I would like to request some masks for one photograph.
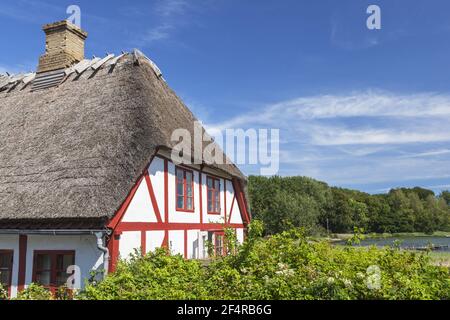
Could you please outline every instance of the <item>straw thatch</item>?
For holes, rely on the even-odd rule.
[[[16,86],[0,92],[0,228],[29,227],[38,225],[42,228],[60,228],[100,227],[114,215],[156,151],[160,147],[173,148],[170,138],[173,130],[179,128],[193,129],[194,116],[155,71],[154,66],[146,59],[128,54],[123,56],[117,64],[95,70],[91,69],[81,74],[73,73],[58,87],[32,92],[32,85]],[[219,165],[220,169],[244,182],[245,176],[233,165]]]

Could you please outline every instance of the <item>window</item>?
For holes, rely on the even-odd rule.
[[[216,256],[220,256],[224,255],[224,233],[220,232],[217,232],[213,235],[215,235],[214,244],[214,252]]]
[[[220,206],[220,180],[215,178],[209,177],[207,177],[207,210],[209,214],[220,214],[221,209]]]
[[[53,294],[57,293],[58,288],[64,286],[70,274],[67,273],[67,268],[71,265],[75,264],[75,251],[34,251],[34,259],[33,282],[40,284],[50,290]]]
[[[193,182],[193,173],[192,171],[177,167],[176,170],[176,207],[178,211],[183,211],[194,212],[194,196],[193,189],[194,191]]]
[[[13,251],[11,250],[0,250],[0,283],[3,287],[9,291],[10,289],[12,277],[13,255]]]

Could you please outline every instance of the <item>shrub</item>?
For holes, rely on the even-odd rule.
[[[53,298],[51,292],[42,286],[38,284],[32,283],[25,289],[19,292],[16,299],[19,300],[52,300]]]
[[[79,299],[124,300],[145,300],[152,299],[162,300],[185,299],[205,299],[209,296],[202,285],[204,278],[204,271],[199,261],[193,260],[186,260],[180,255],[170,256],[165,249],[157,249],[155,252],[142,256],[137,251],[130,259],[120,261],[114,274],[110,274],[106,279],[96,284],[88,284],[84,291],[78,297]]]
[[[431,265],[427,255],[390,248],[381,249],[374,247],[367,248],[347,246],[333,246],[325,242],[310,242],[302,230],[295,229],[265,238],[260,237],[263,231],[261,222],[253,221],[250,227],[248,240],[241,246],[237,247],[235,255],[214,259],[208,266],[202,267],[198,261],[186,260],[179,255],[170,257],[164,250],[158,250],[143,257],[136,253],[130,260],[120,262],[117,271],[98,284],[89,284],[79,298],[85,299],[287,299],[450,299],[450,269]]]
[[[8,291],[4,288],[2,284],[0,282],[0,300],[7,300],[8,298]]]

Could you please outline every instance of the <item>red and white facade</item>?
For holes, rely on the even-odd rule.
[[[119,258],[126,258],[137,249],[144,253],[150,252],[160,247],[167,247],[172,254],[179,254],[188,259],[201,259],[208,258],[207,242],[213,243],[216,254],[224,254],[224,228],[235,228],[238,241],[243,242],[250,218],[244,193],[238,180],[221,171],[206,166],[194,165],[175,165],[170,159],[168,154],[158,153],[153,158],[145,171],[139,178],[116,214],[108,223],[103,230],[85,230],[78,232],[74,230],[67,230],[66,234],[58,233],[54,234],[22,231],[17,234],[3,234],[0,229],[0,280],[7,285],[11,296],[15,296],[17,292],[32,282],[40,282],[52,287],[66,279],[62,272],[70,263],[80,267],[82,283],[88,278],[91,271],[103,269],[106,249],[110,258],[108,268],[110,273],[114,271]],[[102,252],[98,245],[99,233],[105,231],[103,239],[106,248]]]

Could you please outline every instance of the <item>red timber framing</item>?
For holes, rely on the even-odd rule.
[[[119,255],[119,246],[120,236],[123,232],[130,231],[141,231],[141,250],[143,254],[146,252],[147,235],[147,231],[164,231],[164,235],[161,247],[169,248],[169,231],[174,230],[184,230],[184,256],[188,259],[188,238],[189,230],[195,230],[219,232],[223,231],[224,227],[237,228],[241,228],[245,229],[250,220],[248,215],[245,196],[240,187],[240,183],[237,179],[229,180],[225,178],[219,178],[207,172],[207,177],[211,177],[215,179],[223,179],[224,183],[224,193],[225,225],[222,223],[204,223],[203,218],[204,211],[203,204],[203,197],[208,195],[203,195],[203,165],[199,170],[191,168],[186,169],[198,172],[199,178],[199,201],[200,205],[199,209],[200,215],[198,223],[179,223],[169,221],[169,160],[163,156],[158,155],[156,156],[164,161],[164,207],[162,212],[158,204],[155,194],[155,190],[149,175],[148,171],[151,161],[144,172],[134,185],[126,199],[121,206],[114,217],[109,223],[107,227],[113,230],[108,245],[111,258],[109,268],[111,272],[115,271],[116,265]],[[147,185],[157,222],[123,222],[122,220],[130,204],[134,197],[139,186],[145,180]],[[236,201],[239,206],[244,223],[231,223],[231,216]],[[226,187],[227,181],[231,181],[235,192],[231,205],[227,204],[227,189]],[[181,166],[182,170],[186,167]]]
[[[168,174],[169,176],[168,169],[168,160],[164,158],[164,198],[165,218],[165,225],[169,225],[169,199],[168,201],[169,195],[168,197],[169,192],[168,189],[169,179]],[[164,238],[162,243],[162,247],[168,249],[169,249],[169,236],[168,229],[164,229]]]
[[[26,262],[27,244],[27,240],[28,240],[26,235],[19,235],[19,259],[18,280],[18,291],[22,291],[25,287],[26,269]]]

